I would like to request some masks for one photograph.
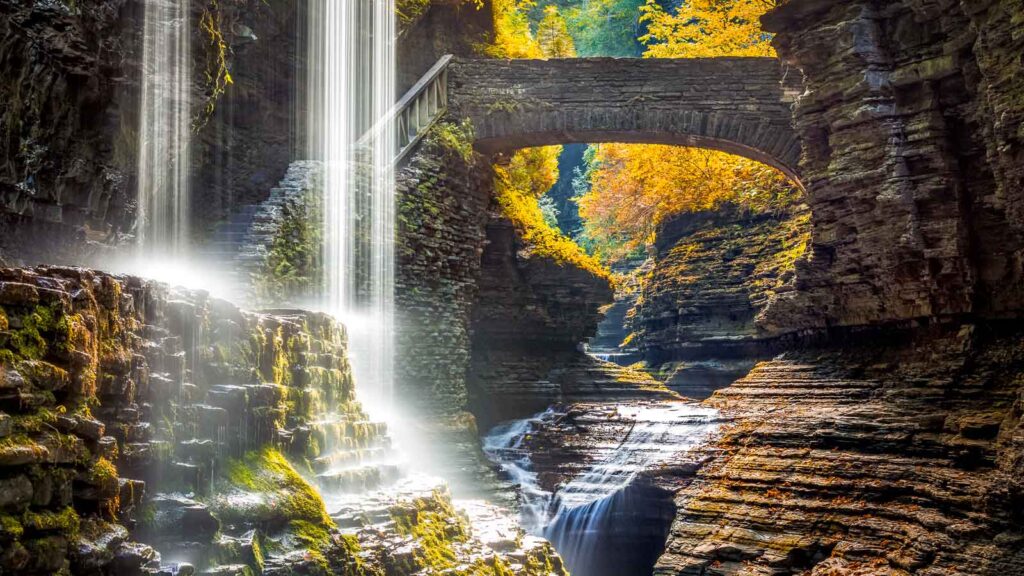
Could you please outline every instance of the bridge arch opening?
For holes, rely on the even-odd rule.
[[[511,149],[507,140],[498,148],[487,148],[487,142],[477,144],[479,150],[491,152],[497,178],[496,190],[499,203],[521,228],[549,226],[609,267],[632,250],[636,253],[666,246],[660,237],[664,226],[674,235],[673,221],[685,217],[695,221],[721,213],[739,223],[762,222],[766,217],[800,213],[802,226],[809,231],[810,220],[804,191],[794,171],[775,162],[764,162],[764,155],[726,143],[687,138],[635,143],[616,138],[611,142],[574,142],[579,135],[561,134],[568,143]]]
[[[804,187],[794,162],[797,158],[784,158],[736,139],[732,140],[708,136],[679,133],[637,130],[627,131],[596,130],[592,131],[558,131],[525,132],[499,137],[478,137],[474,143],[475,149],[483,154],[493,156],[508,156],[519,150],[538,147],[575,144],[652,144],[717,151],[726,153],[766,165],[777,170],[803,192]]]

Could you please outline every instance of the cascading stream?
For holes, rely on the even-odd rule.
[[[616,419],[629,425],[628,433],[618,444],[594,447],[608,454],[552,493],[541,486],[525,443],[537,430],[554,422],[560,413],[552,409],[530,418],[501,425],[493,429],[484,439],[484,451],[492,461],[499,463],[521,490],[521,513],[523,527],[532,534],[547,537],[566,561],[572,573],[581,576],[593,576],[610,573],[601,564],[600,548],[608,544],[608,533],[620,513],[636,513],[629,501],[637,496],[629,492],[638,474],[654,469],[701,444],[716,429],[715,410],[690,403],[670,402],[652,405],[624,405],[616,407]]]

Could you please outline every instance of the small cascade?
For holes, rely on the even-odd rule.
[[[520,488],[522,522],[525,529],[552,542],[573,573],[580,576],[600,576],[620,573],[624,567],[606,554],[626,540],[614,534],[624,526],[658,528],[649,521],[632,522],[626,519],[647,511],[637,500],[650,499],[638,485],[638,477],[678,458],[704,442],[716,427],[715,410],[684,402],[639,403],[616,406],[613,419],[619,424],[627,426],[625,435],[613,444],[594,445],[593,450],[598,457],[586,470],[553,490],[545,488],[540,480],[543,470],[537,469],[528,446],[531,437],[544,428],[555,424],[562,415],[553,408],[528,419],[511,422],[494,428],[484,439],[484,451],[492,461],[496,462]],[[632,550],[624,554],[638,554],[642,551]]]
[[[496,426],[483,438],[482,445],[485,454],[493,461],[500,463],[503,469],[521,490],[521,525],[529,534],[542,535],[543,529],[549,518],[549,510],[553,494],[542,489],[539,484],[537,474],[532,468],[529,452],[524,445],[524,441],[533,430],[556,417],[557,413],[552,407],[544,412],[527,419],[513,421]]]
[[[190,39],[192,30],[189,15],[189,4],[172,0],[145,0],[144,7],[143,53],[139,125],[137,240],[142,257],[181,258],[189,252],[189,180],[192,76]]]

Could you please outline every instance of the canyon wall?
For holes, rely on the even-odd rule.
[[[759,319],[759,328],[774,333],[837,325],[859,325],[970,313],[993,317],[1014,315],[1022,308],[1021,171],[1022,137],[1019,127],[1024,108],[1020,58],[1020,3],[1015,1],[958,2],[835,2],[794,0],[764,17],[765,28],[777,33],[774,43],[780,56],[795,72],[802,72],[804,89],[794,108],[795,125],[803,145],[801,172],[813,221],[811,258],[798,263],[797,290],[786,295]]]
[[[0,255],[13,261],[75,263],[98,259],[133,233],[136,215],[136,177],[144,4],[138,0],[87,0],[82,2],[4,3],[0,8],[0,64],[5,72],[0,98],[4,103],[0,124],[5,137],[0,140],[0,224],[4,232],[0,245]],[[296,121],[305,101],[298,94],[297,63],[302,60],[296,45],[300,13],[292,2],[273,5],[258,1],[234,3],[192,2],[193,102],[192,190],[197,194],[191,211],[199,233],[239,204],[262,198],[281,176],[303,138]]]
[[[841,2],[791,0],[764,18],[781,58],[802,75],[805,89],[794,107],[795,124],[803,143],[801,173],[811,214],[811,254],[796,264],[795,290],[783,292],[756,317],[756,330],[763,335],[826,330],[828,343],[796,346],[713,395],[708,402],[734,421],[698,456],[708,460],[675,496],[677,516],[654,574],[975,575],[1013,574],[1024,570],[1021,548],[1021,346],[1024,336],[1012,320],[1021,312],[1021,93],[1021,3],[1017,1],[945,2]]]
[[[593,362],[580,351],[580,343],[592,334],[600,317],[599,308],[613,297],[607,280],[589,272],[532,252],[513,223],[503,216],[494,198],[494,173],[489,159],[472,151],[472,129],[445,120],[435,127],[398,175],[398,276],[396,280],[398,390],[404,404],[422,415],[452,417],[469,408],[485,423],[529,413],[561,399],[607,394],[648,394],[655,383],[641,375]]]
[[[633,339],[649,366],[662,374],[668,385],[685,396],[703,399],[714,389],[728,384],[751,368],[754,360],[767,358],[786,344],[758,330],[755,320],[781,296],[794,290],[794,264],[807,250],[810,231],[810,215],[804,205],[791,206],[777,212],[753,213],[730,204],[717,210],[677,215],[659,226],[651,269],[641,279],[642,286],[631,320]]]
[[[466,377],[470,345],[470,321],[473,304],[478,299],[481,257],[486,247],[485,228],[488,216],[487,208],[493,188],[493,176],[484,158],[474,155],[469,147],[469,136],[446,124],[443,131],[461,138],[453,141],[440,138],[436,130],[413,155],[408,164],[398,172],[398,244],[396,290],[397,330],[396,350],[400,361],[396,367],[399,394],[405,404],[427,414],[454,415],[466,409],[467,398]]]
[[[136,112],[125,103],[115,104],[116,95],[122,93],[130,82],[124,60],[138,40],[136,28],[125,26],[122,12],[127,10],[126,0],[84,2],[85,11],[76,11],[64,2],[36,3],[5,2],[0,7],[0,64],[6,76],[0,86],[0,131],[5,135],[0,140],[0,256],[7,258],[23,252],[28,259],[43,259],[51,252],[63,251],[63,243],[84,249],[86,224],[103,231],[107,225],[131,226],[126,214],[135,193],[132,183],[134,156],[130,124]]]
[[[689,574],[938,575],[996,575],[1020,573],[1024,568],[1021,538],[1021,344],[1024,335],[1014,326],[945,323],[899,332],[872,330],[837,334],[832,345],[793,352],[760,365],[730,387],[716,392],[709,403],[731,419],[718,440],[693,457],[710,457],[676,496],[677,516],[655,574],[662,576]]]

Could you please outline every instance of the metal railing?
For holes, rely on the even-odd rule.
[[[373,145],[373,141],[381,131],[392,125],[396,131],[396,140],[397,152],[393,163],[398,164],[415,146],[424,136],[433,124],[447,111],[448,101],[448,66],[452,58],[450,54],[442,57],[418,80],[386,114],[357,141],[356,149],[364,149]]]

